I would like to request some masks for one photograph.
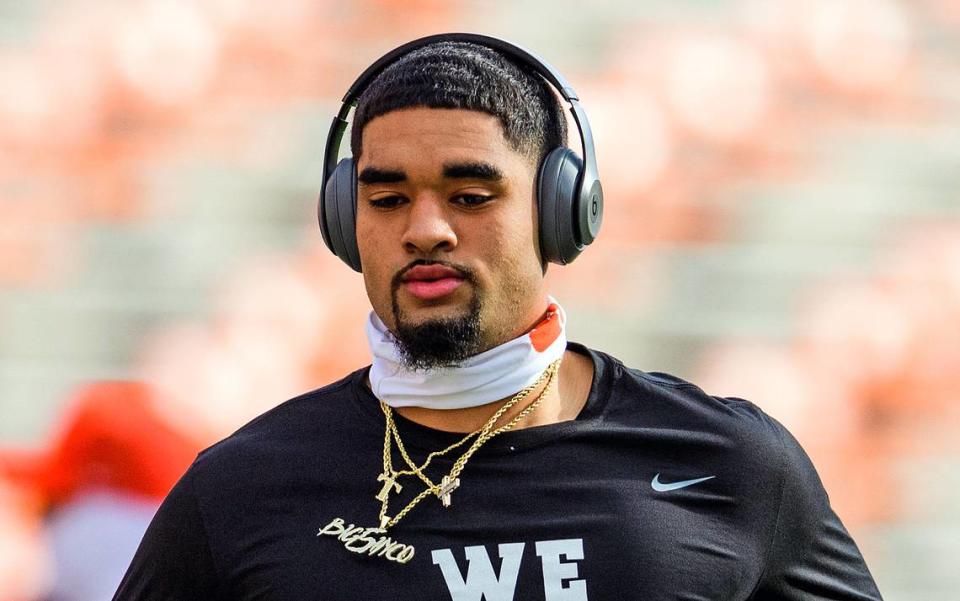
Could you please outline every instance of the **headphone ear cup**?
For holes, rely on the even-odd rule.
[[[538,177],[538,203],[541,253],[545,261],[561,264],[571,263],[584,249],[577,228],[577,214],[578,208],[577,185],[582,169],[583,162],[570,148],[562,147],[553,150],[544,158]]]
[[[355,271],[362,272],[356,234],[356,174],[352,158],[345,158],[340,161],[326,183],[320,199],[318,210],[322,233],[329,249]]]

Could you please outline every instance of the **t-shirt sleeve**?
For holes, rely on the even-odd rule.
[[[132,561],[113,599],[117,601],[176,600],[180,601],[201,600],[210,601],[218,598],[216,570],[192,481],[196,473],[191,469],[180,480],[162,503],[146,532]]]
[[[784,461],[782,465],[782,493],[779,510],[763,576],[753,599],[757,601],[780,600],[880,600],[881,596],[858,548],[829,504],[829,500],[818,475],[808,456],[793,437],[782,425],[771,419],[782,444]]]

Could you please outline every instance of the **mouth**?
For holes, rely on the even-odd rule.
[[[428,265],[416,265],[405,271],[401,279],[401,286],[414,297],[423,300],[434,300],[442,298],[454,292],[466,279],[465,275],[456,269],[440,264],[432,264]]]

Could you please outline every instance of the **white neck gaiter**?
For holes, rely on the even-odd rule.
[[[418,407],[447,410],[475,407],[511,396],[534,383],[547,367],[563,355],[567,342],[565,333],[566,317],[561,307],[551,297],[546,316],[530,331],[519,337],[467,359],[460,366],[427,371],[409,369],[402,362],[395,338],[372,310],[366,325],[366,333],[373,357],[369,377],[373,394],[391,407]]]

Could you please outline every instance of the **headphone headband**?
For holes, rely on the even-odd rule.
[[[445,33],[423,37],[404,44],[390,51],[365,69],[358,77],[343,97],[342,102],[353,104],[370,82],[391,64],[404,55],[425,46],[445,41],[475,43],[498,51],[538,72],[554,86],[567,101],[578,100],[577,94],[561,74],[538,55],[524,48],[497,38],[480,34],[468,33]]]
[[[494,37],[472,33],[445,33],[423,37],[404,44],[388,52],[364,70],[353,83],[343,97],[341,109],[334,118],[328,135],[323,170],[323,181],[326,182],[336,166],[341,142],[347,126],[349,113],[367,86],[384,70],[402,56],[415,50],[438,42],[451,41],[469,42],[494,49],[537,72],[552,85],[571,106],[571,111],[581,139],[581,146],[584,165],[584,182],[598,179],[592,132],[585,114],[580,106],[578,96],[574,89],[558,71],[536,54],[524,48]]]

